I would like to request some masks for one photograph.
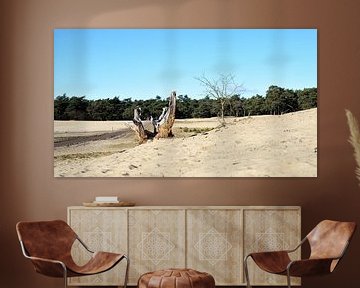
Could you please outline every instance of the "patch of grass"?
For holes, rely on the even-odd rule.
[[[194,128],[184,127],[180,127],[180,128],[183,132],[190,133],[198,133],[196,134],[208,132],[214,129],[215,128],[204,127],[206,128]]]
[[[98,152],[80,153],[67,154],[63,155],[54,156],[54,160],[61,160],[59,161],[69,160],[88,159],[101,157],[111,155],[115,153],[121,152],[125,151],[123,150],[121,151],[114,151]]]
[[[70,139],[72,138],[70,137],[54,137],[54,143],[65,141],[69,140]]]

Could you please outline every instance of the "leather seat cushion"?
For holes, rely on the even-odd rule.
[[[141,276],[138,281],[138,288],[197,288],[215,288],[215,281],[212,275],[205,272],[201,272],[191,269],[165,269],[167,270],[162,270],[151,272],[146,273]]]

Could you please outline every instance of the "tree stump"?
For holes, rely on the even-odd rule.
[[[133,130],[135,131],[139,140],[139,144],[145,143],[148,139],[157,138],[155,139],[172,137],[173,135],[172,131],[172,127],[175,121],[176,101],[176,93],[174,90],[170,95],[168,107],[164,107],[162,113],[158,119],[152,119],[149,121],[141,121],[141,107],[134,108],[134,115],[133,122],[135,126]],[[150,131],[150,127],[152,127],[154,131]]]

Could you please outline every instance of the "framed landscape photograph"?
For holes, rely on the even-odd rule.
[[[54,29],[54,177],[317,177],[317,29]]]

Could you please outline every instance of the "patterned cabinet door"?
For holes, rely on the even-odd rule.
[[[146,272],[168,268],[185,268],[185,210],[147,209],[135,209],[129,211],[129,254],[131,261],[129,280],[130,284],[136,285],[140,275]]]
[[[242,233],[242,210],[223,210],[219,209],[213,210],[206,209],[202,210],[187,210],[187,267],[200,271],[207,272],[213,275],[215,279],[216,285],[238,285],[242,283],[242,262],[243,257],[242,248]]]
[[[252,252],[283,250],[295,248],[301,242],[300,220],[301,222],[300,209],[267,209],[251,210],[244,210],[244,243],[245,255]],[[267,273],[258,268],[252,259],[248,259],[250,283],[253,285],[286,285],[287,281],[285,276],[281,276]],[[300,248],[297,252],[291,254],[291,258],[300,260],[301,254]],[[300,278],[292,278],[291,280],[293,285],[300,285],[301,283]]]
[[[102,208],[98,209],[69,209],[68,218],[69,224],[89,248],[94,251],[102,251],[120,253],[127,253],[127,213],[125,209],[107,209]],[[107,272],[91,276],[69,278],[69,285],[94,285],[98,286],[109,285],[122,285],[124,280],[126,261],[122,261],[116,266]],[[76,241],[71,252],[76,263],[85,264],[89,258],[89,253]]]

